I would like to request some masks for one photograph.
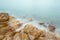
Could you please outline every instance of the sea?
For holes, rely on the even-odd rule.
[[[20,19],[21,18],[25,19],[26,18],[33,18],[35,20],[39,21],[43,21],[49,24],[52,24],[56,26],[56,30],[58,33],[59,35],[60,31],[60,0],[0,0],[0,12],[4,12],[8,13],[13,16]]]

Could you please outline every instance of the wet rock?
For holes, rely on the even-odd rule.
[[[39,22],[40,25],[44,25],[45,23],[42,21]]]
[[[28,18],[27,20],[32,21],[33,19],[32,18]]]
[[[55,30],[56,29],[54,25],[48,25],[48,27],[49,31],[54,32]]]
[[[9,20],[8,24],[11,28],[12,30],[16,30],[18,28],[22,25],[22,22],[17,20],[14,18],[10,20]]]
[[[33,40],[38,37],[41,36],[45,36],[45,33],[41,30],[37,29],[36,27],[31,24],[27,24],[24,29],[24,32],[28,34],[30,39]]]

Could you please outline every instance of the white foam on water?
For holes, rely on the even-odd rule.
[[[25,20],[27,19],[16,19],[22,21],[23,23],[23,25],[19,27],[16,31],[19,31],[25,27],[26,26],[24,25],[31,24],[37,28],[43,30],[47,30],[47,27],[42,26],[44,25],[39,25],[38,21],[35,20],[31,21],[26,20],[28,21]]]
[[[24,25],[31,24],[35,27],[42,30],[47,31],[49,31],[47,27],[48,27],[49,24],[45,23],[46,27],[45,28],[42,24],[41,26],[37,20],[29,21],[26,19],[20,19],[22,18],[18,19],[20,18],[16,19],[24,23],[23,24],[22,26],[21,26],[17,29],[15,30],[18,32],[24,28],[26,26]],[[58,30],[56,29],[55,33],[56,33],[58,37],[60,35]]]

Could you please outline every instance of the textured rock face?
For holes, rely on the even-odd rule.
[[[25,23],[22,23],[20,20],[19,21],[15,19],[13,16],[9,16],[9,20],[7,20],[8,19],[8,17],[6,17],[7,16],[9,15],[3,14],[4,13],[0,14],[0,15],[3,15],[3,18],[2,18],[2,16],[0,17],[0,20],[1,21],[0,24],[4,25],[3,27],[0,25],[0,40],[60,40],[60,38],[56,36],[56,34],[53,33],[53,32],[49,32],[49,31],[41,30],[40,28],[41,28],[41,27],[36,27],[36,25],[33,23],[33,24],[29,24],[28,22],[26,25],[24,25]],[[24,28],[22,29],[17,32],[16,30],[19,28],[22,27],[22,25],[24,25]],[[41,23],[41,25],[45,23]],[[5,26],[5,24],[8,24]],[[1,20],[1,19],[3,19]],[[30,22],[32,22],[30,21]],[[5,15],[6,15],[6,16]],[[4,18],[5,17],[5,18]],[[31,19],[30,20],[31,20]],[[3,20],[3,21],[2,21]],[[8,21],[8,22],[7,22]],[[34,25],[33,24],[34,24]],[[42,27],[43,27],[43,26]]]
[[[9,14],[7,13],[0,13],[0,22],[7,22],[5,21],[9,20]]]
[[[32,25],[31,24],[27,24],[24,29],[25,32],[28,33],[29,36],[31,40],[33,40],[39,36],[39,35],[43,36],[40,34],[44,31],[40,30],[39,30]]]
[[[9,19],[9,14],[7,13],[0,13],[0,28],[5,27],[9,24],[7,24]]]
[[[10,26],[12,30],[16,30],[18,28],[22,25],[22,22],[15,19],[14,17],[10,16],[10,21],[9,19],[8,25]]]
[[[4,34],[5,35],[1,35],[2,37],[1,38],[4,38],[0,40],[59,40],[57,36],[55,35],[54,34],[54,33],[44,31],[37,28],[33,25],[31,24],[26,24],[28,25],[24,25],[26,26],[21,30],[19,32],[9,31]],[[5,30],[6,30],[6,29],[5,28]],[[3,37],[3,36],[4,36],[5,37]]]

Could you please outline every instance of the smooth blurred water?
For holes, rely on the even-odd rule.
[[[29,18],[27,17],[32,17],[36,19],[37,20],[41,20],[46,22],[51,23],[55,25],[57,25],[55,26],[59,29],[58,30],[60,29],[59,25],[60,27],[60,0],[0,0],[0,11],[3,12],[7,12],[12,15],[13,15],[18,18],[18,17],[22,17],[23,16]]]

